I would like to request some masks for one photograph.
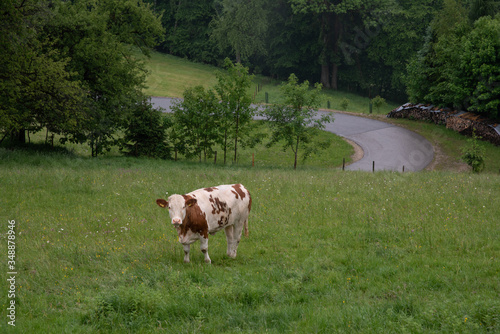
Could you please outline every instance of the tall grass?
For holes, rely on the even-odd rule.
[[[357,333],[490,333],[500,331],[499,262],[500,243],[498,239],[500,207],[495,203],[500,196],[500,177],[492,174],[477,175],[440,172],[406,173],[370,173],[320,169],[284,170],[264,168],[224,167],[199,164],[114,157],[91,159],[69,154],[37,154],[0,149],[0,216],[4,229],[0,237],[6,255],[6,221],[14,219],[17,225],[18,317],[16,329],[20,332],[59,333],[63,332],[140,333],[172,332],[199,333],[271,332],[316,333],[348,332]],[[154,199],[207,186],[241,181],[250,190],[253,200],[248,237],[241,241],[237,259],[225,256],[225,236],[221,233],[210,237],[209,249],[213,265],[206,265],[200,252],[193,246],[191,264],[184,264],[182,250],[174,230],[167,222],[167,212],[156,206]],[[0,324],[0,332],[10,331],[5,318]],[[7,282],[2,280],[0,290],[7,292]],[[0,306],[5,310],[8,302],[4,296]]]

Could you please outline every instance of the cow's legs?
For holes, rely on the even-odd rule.
[[[225,227],[226,238],[227,240],[227,255],[230,257],[235,258],[236,256],[236,251],[234,243],[235,242],[234,237],[234,226],[232,225]]]
[[[236,224],[234,227],[233,242],[233,252],[234,256],[232,257],[236,257],[237,253],[237,249],[240,241],[241,240],[241,236],[244,228],[247,223],[245,222],[244,222],[240,224]]]
[[[190,249],[190,245],[188,244],[184,244],[183,246],[185,255],[184,257],[184,261],[185,263],[189,263],[190,262],[189,255]]]
[[[211,263],[211,260],[208,253],[208,238],[201,238],[200,241],[200,247],[201,251],[204,255],[205,259],[204,259],[206,263]]]

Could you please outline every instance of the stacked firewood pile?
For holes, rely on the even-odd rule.
[[[458,111],[447,108],[439,108],[432,105],[416,104],[407,103],[391,111],[387,116],[390,118],[403,118],[430,121],[436,124],[446,125],[446,127],[465,135],[471,136],[474,128],[477,136],[500,147],[500,124],[484,117],[470,112]]]

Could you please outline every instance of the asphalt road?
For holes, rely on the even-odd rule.
[[[335,119],[333,123],[326,124],[326,130],[348,139],[356,143],[362,148],[364,153],[363,158],[345,168],[349,170],[353,170],[372,171],[374,163],[376,171],[381,170],[402,171],[404,166],[404,171],[418,171],[423,170],[426,166],[432,162],[434,155],[433,147],[425,138],[409,130],[384,122],[356,116],[340,113],[332,113]],[[168,113],[174,99],[168,98],[152,97],[151,101],[154,106],[164,108]]]

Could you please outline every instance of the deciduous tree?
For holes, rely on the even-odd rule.
[[[318,134],[318,130],[323,129],[325,123],[329,123],[334,119],[329,115],[318,116],[317,109],[321,102],[320,97],[322,87],[319,83],[311,90],[308,80],[299,85],[297,77],[292,73],[287,82],[281,86],[281,90],[285,98],[284,104],[276,104],[268,108],[263,112],[263,116],[267,119],[272,132],[271,139],[267,146],[282,142],[284,150],[291,149],[294,154],[294,169],[296,169],[298,160],[299,151],[304,151],[303,156],[304,160],[309,155],[316,152],[320,149],[328,147],[329,143],[325,143],[314,141],[314,137]]]
[[[445,0],[443,8],[430,27],[426,42],[416,58],[411,61],[408,68],[407,86],[411,102],[432,103],[437,105],[478,112],[493,118],[498,118],[500,106],[500,69],[498,65],[498,60],[500,56],[500,15],[495,17],[485,16],[477,20],[471,28],[469,24],[467,11],[458,0]]]
[[[69,58],[68,69],[72,74],[73,80],[78,81],[86,92],[86,101],[82,105],[83,119],[79,122],[78,131],[68,133],[68,139],[77,142],[87,141],[92,150],[92,156],[96,156],[106,150],[116,143],[116,131],[122,127],[126,118],[131,116],[132,110],[140,105],[144,98],[142,91],[146,73],[145,66],[135,55],[138,50],[147,55],[149,50],[164,33],[159,17],[151,11],[151,6],[140,1],[102,0],[76,0],[71,2],[59,1],[54,3],[55,17],[44,28],[46,38],[52,40],[54,47],[61,51],[61,56]]]
[[[244,0],[222,0],[215,6],[220,9],[217,15],[212,22],[212,36],[222,50],[223,49],[230,47],[236,58],[236,62],[239,63],[252,55],[265,53],[265,43],[264,39],[267,32],[268,23],[267,20],[266,1],[262,0],[254,0],[250,1]]]
[[[221,122],[219,101],[215,93],[212,89],[206,89],[200,85],[195,87],[186,89],[184,93],[184,99],[173,107],[174,115],[174,130],[177,138],[182,140],[182,152],[187,156],[198,156],[201,163],[202,153],[205,159],[213,153],[213,148],[218,138],[218,129]]]
[[[24,143],[26,130],[37,131],[44,127],[53,132],[59,133],[74,130],[79,115],[78,110],[84,96],[84,92],[77,81],[73,81],[67,66],[70,60],[62,55],[59,50],[54,49],[50,41],[41,37],[41,31],[55,16],[46,2],[31,0],[20,1],[16,0],[8,0],[3,2],[0,11],[0,142],[9,135],[13,142]]]
[[[320,22],[319,40],[322,48],[319,57],[319,62],[321,66],[321,84],[326,88],[338,89],[338,83],[339,66],[344,62],[352,62],[351,55],[354,51],[356,52],[364,50],[372,37],[365,33],[365,28],[369,28],[373,25],[380,25],[380,20],[377,20],[382,10],[390,8],[390,1],[376,0],[346,0],[342,1],[322,0],[291,0],[292,6],[296,12],[309,12],[317,15]],[[370,16],[370,12],[376,14],[376,16]],[[346,41],[344,36],[351,36]],[[344,44],[340,44],[344,38]]]
[[[238,63],[234,64],[226,57],[225,62],[226,71],[220,71],[216,74],[217,80],[217,84],[214,88],[220,100],[221,113],[220,128],[223,132],[223,137],[221,143],[224,153],[224,163],[226,163],[226,152],[231,139],[234,143],[234,162],[237,162],[238,142],[248,137],[254,110],[251,105],[251,97],[249,91],[253,76],[248,73],[248,68]]]

